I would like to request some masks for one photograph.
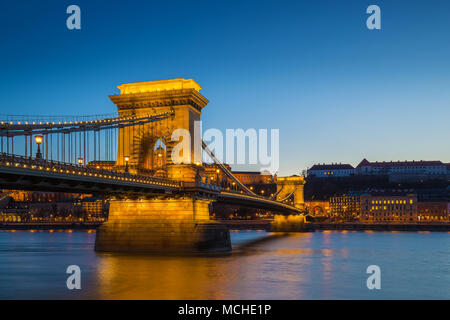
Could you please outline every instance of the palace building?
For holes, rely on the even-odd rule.
[[[382,175],[403,174],[407,174],[440,175],[447,175],[447,165],[440,161],[415,161],[379,162],[370,162],[366,159],[363,159],[356,168],[356,174],[365,175]]]
[[[318,178],[337,177],[347,177],[355,175],[401,176],[421,176],[425,177],[442,176],[450,176],[450,164],[439,161],[407,161],[371,162],[364,158],[357,166],[356,168],[349,164],[314,164],[307,172],[309,176],[314,176]]]

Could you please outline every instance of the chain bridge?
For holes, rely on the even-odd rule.
[[[172,140],[173,131],[183,128],[195,137],[194,122],[200,120],[202,109],[210,102],[200,93],[201,87],[192,79],[165,80],[123,84],[119,86],[120,94],[109,97],[117,107],[117,112],[112,114],[88,116],[28,116],[0,115],[0,184],[6,189],[33,190],[95,194],[105,196],[110,202],[109,220],[98,229],[96,239],[96,250],[112,252],[186,252],[231,251],[229,232],[226,227],[210,219],[211,204],[215,201],[222,203],[259,208],[275,212],[289,221],[288,217],[301,216],[303,212],[303,179],[299,177],[278,178],[278,191],[271,197],[265,197],[255,194],[235,177],[227,167],[221,163],[201,138],[189,141],[190,152],[180,155],[182,160],[175,163],[170,156],[178,142]],[[207,180],[203,164],[193,161],[201,158],[204,150],[233,184],[232,189]],[[194,144],[200,140],[200,147]]]

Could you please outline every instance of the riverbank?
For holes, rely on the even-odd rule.
[[[323,231],[330,230],[364,231],[444,231],[450,231],[450,223],[434,224],[378,224],[356,223],[326,223],[310,222],[306,224],[305,232]],[[260,230],[271,231],[271,220],[220,220],[220,222],[226,225],[230,230]]]
[[[436,224],[377,224],[355,223],[319,223],[311,222],[306,224],[305,232],[323,231],[332,230],[361,231],[439,231],[443,232],[450,231],[450,223]],[[0,224],[0,230],[66,230],[70,229],[75,230],[95,230],[103,223],[99,222],[62,223],[9,223],[5,222]],[[271,220],[216,220],[225,225],[231,230],[258,230],[271,231]]]
[[[56,222],[46,223],[23,223],[5,222],[0,224],[0,230],[55,230],[60,229],[65,230],[69,229],[78,230],[93,230],[99,227],[103,222],[88,222],[72,223],[74,222],[66,223],[60,223]]]
[[[336,230],[359,231],[412,231],[410,232],[419,231],[450,231],[450,223],[434,224],[377,224],[355,223],[307,223],[307,231],[315,231]]]

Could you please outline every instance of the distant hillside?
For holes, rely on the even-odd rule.
[[[331,197],[341,195],[349,191],[356,190],[379,189],[413,189],[417,190],[428,189],[446,189],[449,185],[448,181],[442,180],[430,180],[421,182],[407,183],[397,183],[389,182],[389,176],[352,176],[350,177],[335,177],[325,178],[307,177],[304,189],[304,196],[306,201],[315,200],[327,200]]]

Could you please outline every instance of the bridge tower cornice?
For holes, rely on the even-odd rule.
[[[117,105],[119,112],[122,111],[132,110],[138,108],[150,108],[184,106],[189,106],[199,112],[210,102],[207,99],[197,91],[193,89],[183,89],[177,90],[151,92],[135,93],[115,95],[110,96],[110,100]]]

